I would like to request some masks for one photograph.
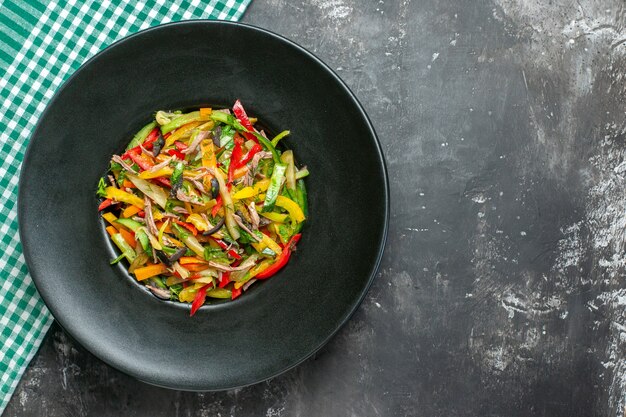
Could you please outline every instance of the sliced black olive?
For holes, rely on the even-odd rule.
[[[211,178],[211,197],[213,198],[217,198],[218,195],[220,190],[219,183],[215,177]]]
[[[155,157],[159,155],[165,143],[164,137],[162,135],[160,131],[159,130],[157,139],[154,143],[153,148],[153,156]]]
[[[215,146],[219,148],[220,147],[221,131],[222,131],[221,126],[219,126],[214,129],[212,136],[213,144],[214,142]]]
[[[159,250],[156,251],[157,256],[163,263],[169,267],[170,266],[172,266],[172,262],[170,262],[169,257],[163,252]]]
[[[188,250],[184,247],[180,248],[174,253],[174,254],[169,257],[169,260],[172,264],[180,259],[187,251]]]
[[[179,248],[175,253],[170,256],[168,256],[165,252],[158,250],[156,251],[157,255],[157,256],[163,263],[169,267],[175,262],[181,258],[186,252],[186,248],[182,247],[184,248]]]
[[[167,266],[172,266],[172,262],[170,262],[170,257],[164,252],[159,250],[155,252],[157,253],[157,257],[158,258]]]
[[[181,189],[183,180],[182,176],[181,176],[178,181],[172,182],[171,181],[170,197],[170,198],[175,199],[177,198],[177,194],[180,189]]]
[[[223,217],[213,228],[205,232],[203,232],[203,235],[207,236],[215,233],[221,229],[224,225],[225,224],[225,220]]]

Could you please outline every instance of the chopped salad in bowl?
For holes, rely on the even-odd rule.
[[[157,111],[153,120],[137,132],[122,154],[112,156],[108,173],[100,180],[97,193],[101,200],[98,209],[107,224],[106,230],[120,254],[112,263],[127,262],[129,272],[158,298],[191,304],[190,316],[194,314],[208,298],[235,299],[257,281],[270,278],[287,264],[299,240],[308,214],[306,189],[304,179],[309,173],[306,167],[299,168],[292,150],[280,150],[278,145],[290,132],[284,131],[270,139],[262,129],[255,128],[256,119],[248,116],[238,99],[231,109],[215,110],[204,107],[187,113],[179,112]]]

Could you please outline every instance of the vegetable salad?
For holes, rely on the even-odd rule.
[[[206,298],[235,299],[257,281],[270,278],[286,265],[300,238],[303,225],[307,217],[307,195],[304,179],[309,173],[306,167],[299,169],[292,150],[279,150],[276,145],[290,133],[285,130],[271,139],[263,131],[255,129],[256,119],[248,116],[238,99],[231,109],[215,110],[204,107],[190,113],[158,111],[152,121],[135,134],[122,155],[112,155],[109,173],[99,181],[97,194],[102,199],[98,209],[108,225],[106,230],[121,253],[111,264],[126,260],[129,272],[156,296],[162,299],[191,303],[191,316],[205,303]]]

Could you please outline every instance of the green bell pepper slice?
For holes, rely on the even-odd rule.
[[[143,143],[148,135],[157,125],[156,121],[153,121],[144,126],[139,132],[137,132],[131,141],[126,148],[127,151]]]
[[[270,184],[267,190],[263,207],[263,211],[267,212],[272,210],[276,202],[276,200],[280,192],[282,181],[285,176],[287,165],[282,163],[276,163],[270,180]]]

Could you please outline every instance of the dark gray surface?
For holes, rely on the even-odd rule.
[[[374,123],[386,153],[391,181],[392,212],[389,243],[378,279],[352,321],[313,359],[275,380],[231,392],[202,394],[167,391],[142,384],[106,366],[75,344],[55,325],[25,375],[7,409],[6,416],[441,416],[623,416],[626,387],[626,314],[625,249],[626,102],[626,8],[623,1],[564,0],[557,2],[522,0],[467,1],[457,0],[392,1],[320,0],[254,0],[243,21],[274,30],[310,49],[335,69],[359,97]]]

